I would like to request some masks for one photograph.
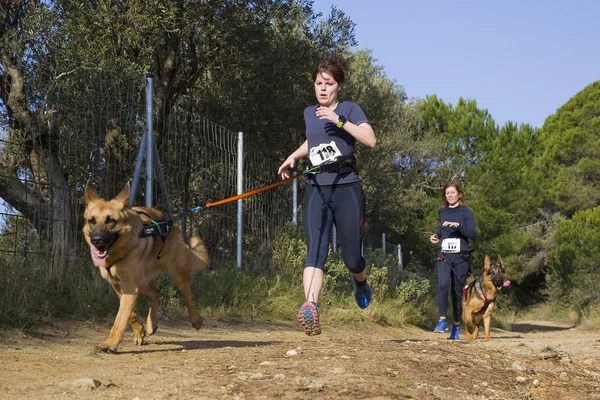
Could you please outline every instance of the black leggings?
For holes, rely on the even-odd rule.
[[[454,322],[460,322],[462,313],[462,291],[466,282],[469,269],[469,262],[464,259],[460,254],[444,254],[438,253],[435,263],[435,268],[437,272],[438,280],[438,291],[437,300],[439,316],[446,316],[448,301],[448,288],[451,287],[451,295],[452,301]],[[441,255],[444,260],[438,260]]]
[[[304,200],[303,222],[308,248],[308,253],[305,267],[315,267],[323,270],[328,255],[330,238],[332,227],[335,224],[340,245],[342,257],[345,265],[352,273],[359,273],[365,270],[366,262],[362,255],[362,246],[364,227],[365,205],[364,193],[360,182],[350,184],[327,186],[307,185]]]

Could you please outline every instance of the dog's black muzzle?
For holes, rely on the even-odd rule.
[[[101,251],[105,251],[109,249],[113,245],[117,238],[117,234],[109,232],[95,232],[90,235],[90,242],[97,250]]]
[[[494,286],[498,289],[500,289],[502,288],[504,284],[504,280],[502,276],[495,276],[492,278],[492,282]]]

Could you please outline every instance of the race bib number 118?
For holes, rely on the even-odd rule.
[[[312,165],[317,166],[322,164],[326,164],[334,162],[337,158],[341,156],[341,152],[334,141],[328,144],[324,143],[310,149],[309,156]]]

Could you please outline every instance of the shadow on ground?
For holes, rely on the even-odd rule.
[[[511,325],[511,331],[515,332],[524,333],[541,332],[562,331],[571,329],[576,327],[575,325],[565,326],[541,325],[537,324],[525,323],[516,323]]]
[[[273,345],[283,343],[279,341],[266,341],[262,342],[258,341],[235,341],[201,340],[196,341],[165,341],[149,342],[141,350],[123,351],[117,352],[120,354],[148,353],[167,352],[179,352],[183,350],[196,350],[205,349],[228,348],[242,348],[249,347],[253,348]],[[158,349],[154,348],[149,350],[148,346],[171,346],[168,348]]]

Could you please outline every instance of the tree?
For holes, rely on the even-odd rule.
[[[595,208],[576,212],[571,220],[565,220],[558,225],[556,236],[556,246],[550,251],[548,264],[549,274],[552,278],[549,284],[549,292],[553,294],[553,298],[558,301],[562,299],[569,303],[582,307],[599,299],[600,283],[600,263],[597,256],[597,250],[600,245],[600,206]]]
[[[548,202],[546,206],[551,212],[558,211],[569,217],[579,210],[592,208],[600,204],[600,122],[600,81],[596,81],[579,92],[547,119],[542,128],[540,142],[543,147],[543,153],[537,160],[538,168],[548,177],[550,184],[548,191]]]
[[[64,266],[64,261],[73,245],[72,219],[69,186],[59,155],[60,135],[58,127],[56,103],[52,97],[54,85],[61,76],[55,65],[48,63],[48,48],[52,42],[48,40],[55,37],[56,21],[60,19],[60,14],[51,3],[32,1],[8,1],[0,4],[0,99],[3,110],[1,122],[3,130],[8,132],[7,149],[18,147],[21,158],[7,150],[0,154],[0,169],[3,176],[0,180],[0,193],[7,202],[17,209],[42,233],[52,240],[53,255],[51,265],[52,270],[60,275]],[[27,183],[32,178],[38,182],[39,186],[33,187]]]
[[[486,109],[479,109],[475,100],[466,100],[461,97],[455,107],[450,104],[446,104],[436,96],[432,95],[427,97],[422,106],[421,114],[426,127],[440,137],[444,144],[438,157],[430,161],[438,172],[438,174],[443,172],[445,180],[463,177],[467,168],[477,162],[481,157],[481,147],[488,139],[496,135],[497,127],[491,116]]]
[[[71,200],[71,191],[79,191],[91,176],[108,186],[106,193],[117,192],[131,175],[124,162],[134,155],[144,128],[144,117],[140,81],[147,72],[156,76],[155,137],[160,150],[164,150],[163,134],[176,107],[192,113],[204,113],[217,122],[249,133],[253,147],[274,158],[283,150],[279,143],[302,132],[298,110],[306,103],[309,91],[305,85],[308,68],[323,52],[343,50],[354,42],[353,23],[341,11],[334,9],[328,19],[318,22],[309,0],[249,1],[126,1],[118,0],[92,1],[57,0],[53,1],[11,1],[0,4],[0,104],[3,112],[0,119],[8,143],[0,153],[0,196],[32,222],[36,230],[54,241],[54,265],[61,270],[67,249],[75,249],[73,231],[78,225],[73,218],[80,213],[81,202]],[[90,154],[93,162],[88,165],[72,155]],[[333,40],[324,40],[324,32],[335,32]]]

